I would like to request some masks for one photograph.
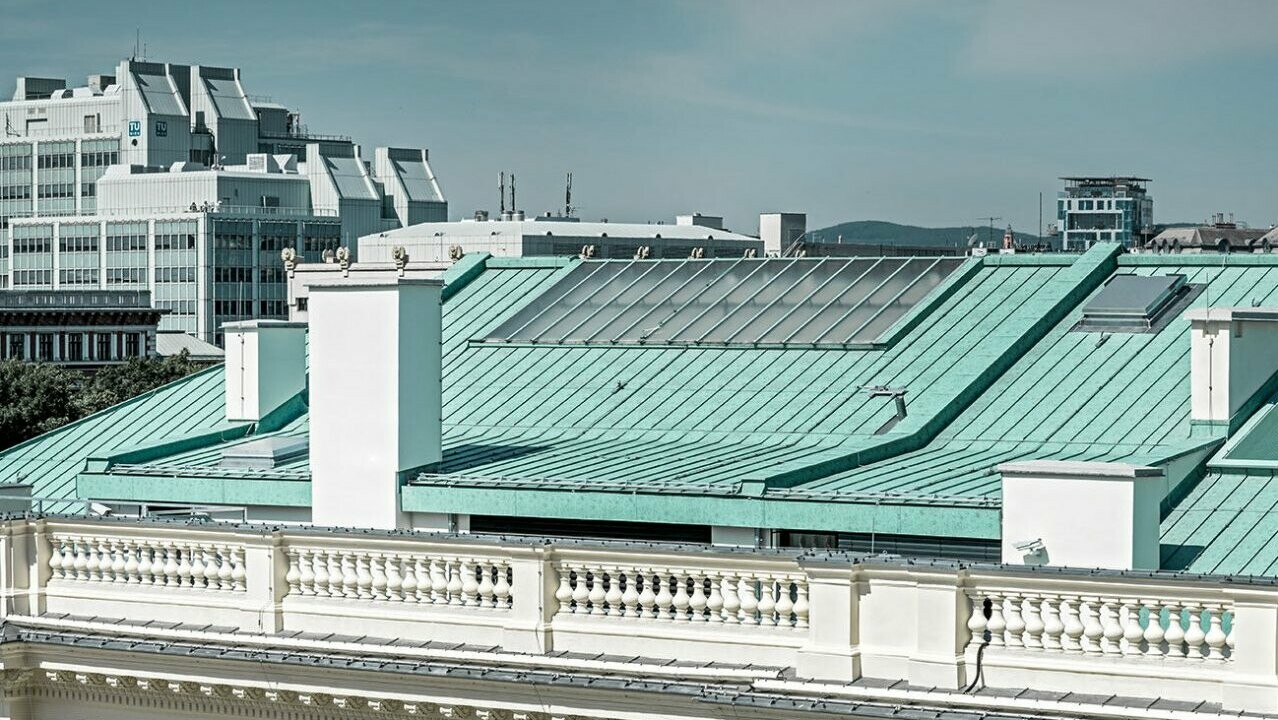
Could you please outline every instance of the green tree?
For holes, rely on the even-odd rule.
[[[79,401],[85,378],[80,373],[45,363],[30,363],[17,360],[0,361],[0,450],[40,434],[57,428],[78,418],[81,412]]]
[[[125,363],[104,368],[98,371],[87,385],[79,400],[81,415],[88,415],[189,375],[201,368],[191,360],[188,352],[184,349],[179,354],[163,358],[153,357],[131,359]]]

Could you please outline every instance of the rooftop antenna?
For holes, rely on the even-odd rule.
[[[500,209],[499,219],[505,212],[505,175],[504,171],[499,174],[499,187]]]
[[[517,211],[515,188],[515,175],[512,171],[510,178],[510,209],[512,213]]]
[[[565,198],[564,217],[572,217],[573,209],[571,202],[572,190],[572,172],[568,172],[566,176]]]

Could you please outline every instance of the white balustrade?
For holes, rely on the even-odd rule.
[[[159,586],[225,592],[246,592],[245,552],[241,545],[148,538],[141,539],[126,537],[112,538],[71,535],[55,535],[50,538],[48,566],[51,580],[119,586]]]
[[[443,605],[502,610],[512,608],[513,571],[509,562],[499,559],[471,556],[426,555],[415,553],[300,547],[291,546],[285,549],[288,567],[285,577],[288,596],[335,598],[380,603]]]
[[[806,629],[808,625],[808,589],[805,576],[796,572],[713,570],[686,568],[614,566],[569,562],[558,565],[558,588],[555,594],[560,613],[573,615],[648,620],[665,623],[740,624],[754,626]]]
[[[1233,644],[1233,610],[1229,602],[1197,603],[1155,598],[1088,596],[1045,592],[1031,594],[997,590],[969,590],[970,613],[966,622],[972,646],[1004,647],[1032,652],[1074,654],[1096,657],[1128,657],[1135,656],[1192,662],[1223,663],[1231,660]]]

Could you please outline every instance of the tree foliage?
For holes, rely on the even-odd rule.
[[[90,374],[45,363],[32,363],[14,360],[0,362],[0,450],[189,375],[200,368],[184,349],[180,354],[164,358],[134,358],[123,364],[107,367]]]

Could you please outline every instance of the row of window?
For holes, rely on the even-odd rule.
[[[50,269],[44,269],[28,270],[16,269],[11,272],[13,285],[16,287],[21,286],[51,286],[53,275],[51,267]]]
[[[60,343],[62,347],[62,360],[70,362],[79,362],[87,360],[101,360],[120,359],[115,357],[120,353],[113,352],[116,336],[112,333],[97,333],[93,345],[89,345],[84,333],[71,333]],[[34,359],[45,361],[55,361],[55,336],[50,333],[35,334],[33,342],[29,334],[8,334],[7,342],[0,345],[6,359],[24,359],[29,355]],[[141,357],[142,345],[142,333],[125,333],[122,348],[124,358]],[[92,346],[96,351],[91,357],[87,355],[85,350]]]
[[[253,310],[253,300],[215,300],[214,305],[215,314],[221,316],[248,316],[252,314]]]
[[[31,156],[28,149],[28,154],[22,155],[12,155],[10,156],[0,155],[0,171],[19,170],[30,170],[32,166],[31,161]]]
[[[108,268],[106,278],[108,285],[136,284],[147,284],[147,269],[143,267],[139,268]]]
[[[22,200],[31,198],[31,187],[29,183],[24,185],[0,185],[0,200]]]
[[[113,151],[107,151],[85,152],[81,154],[81,167],[105,167],[119,163],[119,152]]]
[[[87,285],[98,286],[100,277],[98,268],[75,268],[71,269],[59,269],[59,280],[62,285]]]
[[[185,283],[195,282],[196,276],[196,268],[192,267],[157,267],[155,270],[155,282],[160,283]]]
[[[61,253],[82,252],[88,252],[97,253],[99,249],[99,244],[97,236],[67,236],[63,235],[59,240],[59,249]]]
[[[169,310],[174,315],[194,316],[196,312],[197,301],[193,300],[158,300],[154,303],[156,308]]]
[[[247,283],[252,282],[252,268],[248,267],[217,267],[214,272],[214,276],[215,282],[224,283]]]
[[[53,249],[53,243],[52,238],[36,237],[22,237],[15,231],[12,241],[13,249],[14,254],[29,254],[52,253]]]
[[[116,252],[147,251],[147,240],[146,236],[129,235],[125,236],[107,236],[107,248],[108,252]]]
[[[37,187],[37,198],[75,198],[76,185],[73,181],[69,183],[40,183]]]
[[[37,167],[40,169],[46,169],[67,168],[74,169],[76,165],[76,156],[74,152],[66,153],[68,152],[44,154],[43,151],[38,157]]]

